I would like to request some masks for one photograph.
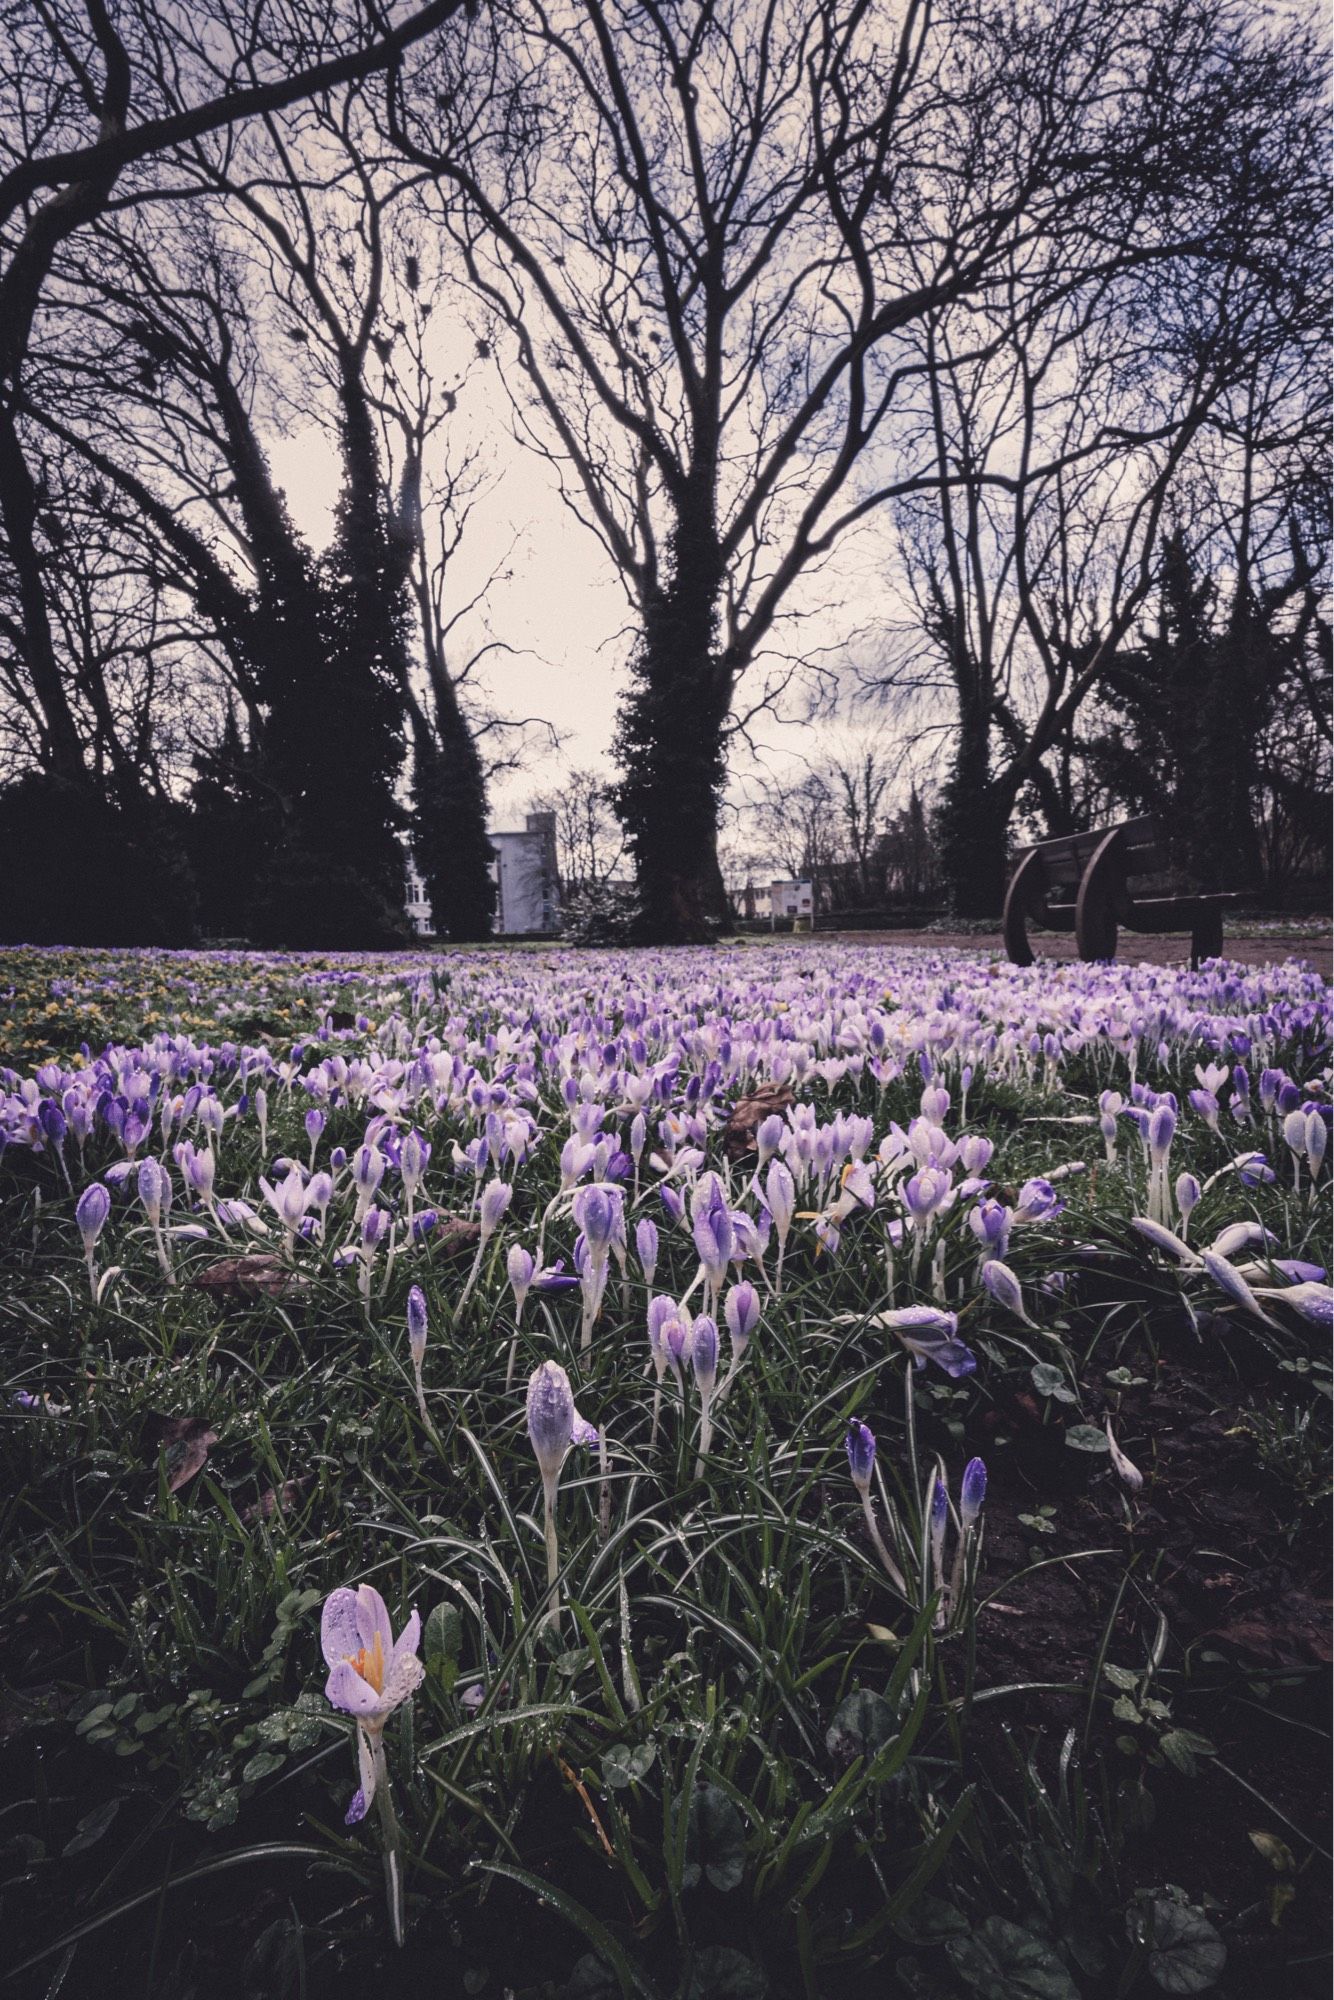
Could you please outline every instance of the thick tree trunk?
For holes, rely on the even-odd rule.
[[[41,758],[48,774],[77,789],[92,787],[75,722],[57,661],[36,534],[38,498],[10,407],[0,401],[0,520],[16,578],[23,624],[26,664],[42,718]]]
[[[646,944],[708,943],[727,919],[727,900],[717,853],[719,803],[725,779],[724,731],[731,703],[732,676],[718,656],[715,643],[721,571],[712,534],[677,530],[670,582],[646,607],[642,641],[618,729],[616,747],[624,775],[614,797],[635,858],[640,905],[637,935]]]
[[[414,767],[413,850],[429,896],[436,934],[456,942],[475,942],[490,938],[496,889],[489,873],[492,851],[486,828],[487,804],[485,779],[477,749],[452,687],[447,683],[436,690],[434,730],[418,706],[413,708]]]
[[[993,779],[990,767],[989,722],[983,714],[965,713],[961,718],[953,771],[946,785],[939,820],[941,832],[941,867],[953,915],[970,918],[999,918],[1003,902],[1007,865],[1006,833],[1015,795],[1014,782],[1004,774]]]

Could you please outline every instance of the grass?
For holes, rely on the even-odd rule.
[[[1097,1092],[1139,1080],[1184,1107],[1171,1156],[1208,1187],[1188,1229],[1203,1246],[1225,1225],[1253,1218],[1273,1233],[1272,1255],[1324,1261],[1329,1179],[1296,1187],[1277,1125],[1259,1111],[1260,1060],[1307,1085],[1328,1060],[1327,1003],[1293,968],[1269,975],[991,971],[964,957],[806,945],[626,959],[573,953],[438,961],[7,953],[10,1143],[0,1158],[7,1982],[20,1995],[328,1993],[349,1976],[406,1979],[407,1991],[804,1996],[879,1983],[887,1992],[1064,1996],[1320,1989],[1325,1913],[1319,1884],[1323,1667],[1301,1624],[1318,1595],[1328,1510],[1329,1335],[1282,1302],[1260,1316],[1158,1253],[1130,1225],[1145,1210],[1145,1161],[1124,1118],[1113,1166],[1097,1129]],[[904,1211],[888,1178],[830,1256],[802,1218],[698,1473],[698,1398],[668,1373],[656,1443],[645,1317],[651,1293],[682,1297],[697,1277],[689,1227],[671,1227],[647,1156],[625,1184],[631,1256],[614,1268],[586,1357],[578,1292],[531,1294],[516,1331],[504,1256],[534,1242],[571,1133],[565,1076],[628,1144],[628,1102],[608,1081],[658,1066],[656,1118],[700,1118],[705,1166],[729,1171],[731,1204],[754,1215],[753,1160],[727,1166],[725,1107],[810,1045],[795,1096],[826,1126],[841,1113],[873,1120],[872,1153],[920,1113],[924,1048],[951,1096],[950,1137],[985,1133],[992,1195],[1081,1158],[1061,1213],[1015,1226],[1008,1258],[1032,1326],[979,1287],[970,1198],[955,1203],[917,1259],[900,1247],[888,1292],[884,1221]],[[345,1172],[325,1241],[299,1241],[281,1296],[227,1297],[192,1282],[228,1252],[207,1211],[165,1280],[132,1176],[95,1250],[120,1270],[94,1303],[74,1222],[74,1196],[122,1155],[100,1113],[81,1156],[31,1127],[32,1104],[91,1074],[93,1006],[109,1037],[148,1047],[106,1073],[132,1103],[143,1069],[167,1073],[137,1152],[173,1171],[171,1224],[188,1218],[171,1144],[201,1142],[196,1082],[228,1109],[215,1191],[265,1206],[258,1182],[283,1155],[309,1161],[301,1079],[333,1061],[316,1160],[415,1123],[434,1147],[419,1205],[465,1214],[493,1169],[456,1172],[452,1149],[486,1133],[469,1083],[506,1088],[537,1130],[528,1158],[504,1166],[515,1195],[462,1303],[445,1229],[380,1254],[368,1304],[339,1260],[355,1193]],[[331,1589],[369,1582],[423,1622],[421,1689],[387,1726],[388,1770],[403,1844],[407,1941],[391,1943],[375,1821],[344,1825],[357,1765],[349,1720],[328,1705],[319,1645],[320,1608]],[[547,1617],[540,1482],[523,1421],[522,1383],[547,1358],[568,1368],[581,1412],[603,1430],[606,1472],[595,1449],[575,1448],[560,1481],[560,1610]],[[981,1545],[971,1544],[963,1610],[943,1631],[921,1513],[936,1461],[956,1502],[966,1460],[982,1455],[991,1475]],[[1218,1133],[1185,1104],[1219,1022],[1250,1033],[1255,1124]],[[876,1316],[944,1293],[977,1371],[918,1370]],[[842,1442],[851,1417],[877,1436],[876,1519],[901,1522],[907,1601],[891,1586],[866,1529]],[[838,1024],[887,1027],[881,1076],[838,1071]],[[405,1337],[406,1291],[421,1285],[430,1313],[420,1411]],[[633,1256],[634,1220],[651,1214],[662,1238],[649,1288]],[[1146,1478],[1132,1496],[1112,1475],[1104,1419]],[[1246,1188],[1229,1163],[1263,1145],[1274,1182]],[[546,1255],[570,1260],[575,1229],[559,1207],[546,1231]],[[51,1055],[71,1066],[23,1095],[22,1080]],[[391,1167],[379,1192],[398,1225],[404,1192]],[[837,1194],[812,1182],[797,1207],[808,1218]],[[1132,1026],[1113,1034],[1089,1026],[1116,1002]]]

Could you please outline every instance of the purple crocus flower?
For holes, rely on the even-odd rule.
[[[927,1306],[915,1306],[893,1310],[878,1316],[878,1322],[892,1331],[911,1355],[915,1366],[921,1370],[930,1360],[955,1379],[974,1372],[977,1365],[975,1356],[965,1344],[957,1339],[957,1314]]]
[[[1013,1217],[1014,1222],[1024,1223],[1050,1220],[1062,1212],[1063,1206],[1050,1181],[1041,1177],[1034,1177],[1025,1182],[1020,1191]]]
[[[692,1228],[695,1244],[711,1288],[716,1296],[726,1275],[734,1246],[734,1233],[731,1217],[720,1180],[716,1174],[703,1175],[697,1186],[691,1202]]]
[[[636,1250],[646,1286],[652,1287],[659,1250],[659,1238],[656,1226],[649,1218],[645,1217],[637,1221],[635,1233]]]
[[[94,1181],[80,1194],[75,1213],[76,1223],[83,1243],[85,1258],[91,1261],[96,1243],[110,1211],[111,1198],[106,1186]]]
[[[357,1724],[361,1785],[346,1815],[348,1825],[363,1819],[385,1775],[382,1740],[384,1726],[396,1708],[412,1696],[424,1677],[424,1668],[417,1656],[421,1627],[415,1609],[395,1641],[385,1601],[372,1586],[364,1584],[357,1589],[337,1588],[324,1603],[321,1626],[322,1650],[330,1671],[324,1693],[334,1707],[354,1717]]]
[[[846,1447],[852,1480],[858,1492],[864,1497],[869,1496],[874,1470],[876,1451],[876,1440],[871,1430],[859,1421],[850,1420],[846,1441]]]
[[[962,1528],[965,1534],[975,1526],[985,1500],[987,1484],[987,1471],[984,1461],[975,1456],[966,1466],[962,1483],[960,1505],[960,1519]]]
[[[981,1272],[981,1282],[983,1287],[995,1301],[1030,1326],[1034,1324],[1025,1309],[1020,1283],[1013,1271],[997,1257],[984,1262]]]

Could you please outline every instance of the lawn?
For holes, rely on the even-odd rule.
[[[26,1996],[313,1997],[371,1981],[403,1994],[729,2000],[877,1993],[933,2000],[1124,2000],[1164,1993],[1319,1995],[1328,1990],[1329,990],[1304,966],[1004,965],[986,953],[810,942],[657,953],[499,952],[355,957],[0,951],[0,1322],[4,1371],[0,1760],[8,1991]]]

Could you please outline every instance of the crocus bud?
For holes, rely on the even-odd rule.
[[[1202,1191],[1198,1179],[1190,1172],[1183,1172],[1177,1178],[1174,1191],[1177,1206],[1182,1222],[1183,1229],[1187,1226],[1191,1213],[1200,1200]]]
[[[1165,1162],[1176,1130],[1176,1113],[1169,1104],[1159,1103],[1150,1114],[1148,1128],[1148,1142],[1151,1158],[1156,1165]]]
[[[975,1526],[985,1500],[987,1481],[986,1465],[980,1458],[974,1457],[966,1466],[963,1477],[960,1502],[960,1518],[962,1530],[965,1534]]]
[[[598,1430],[580,1417],[575,1407],[568,1375],[558,1363],[547,1361],[539,1365],[530,1379],[527,1396],[527,1423],[530,1441],[544,1481],[556,1479],[571,1444],[595,1444],[598,1440]]]
[[[992,1258],[984,1264],[980,1273],[982,1285],[996,1302],[1031,1326],[1032,1322],[1025,1309],[1021,1286],[1013,1270],[998,1259]]]
[[[943,1576],[944,1560],[944,1544],[949,1515],[949,1499],[947,1486],[942,1475],[938,1471],[932,1485],[929,1514],[929,1531],[934,1570],[938,1583]]]
[[[140,1163],[137,1179],[137,1187],[139,1198],[148,1216],[150,1224],[156,1229],[160,1224],[165,1207],[169,1205],[170,1189],[167,1175],[158,1161],[149,1156]]]
[[[90,1256],[110,1212],[111,1196],[104,1185],[95,1181],[83,1190],[76,1206],[76,1223],[83,1243],[85,1254]]]
[[[382,1154],[375,1147],[363,1145],[353,1157],[353,1179],[360,1197],[368,1203],[373,1198],[383,1178],[386,1163]]]
[[[574,1199],[573,1208],[574,1220],[581,1231],[595,1263],[603,1260],[611,1243],[615,1221],[612,1195],[604,1187],[594,1184],[580,1190]]]
[[[513,1192],[511,1184],[492,1179],[482,1191],[479,1208],[481,1242],[485,1243],[494,1234],[510,1205]]]
[[[1105,1420],[1105,1432],[1110,1460],[1117,1477],[1130,1493],[1137,1493],[1142,1489],[1144,1482],[1143,1474],[1120,1448],[1113,1434],[1110,1415]]]
[[[691,1204],[693,1236],[698,1253],[712,1286],[720,1286],[725,1276],[734,1246],[734,1232],[722,1185],[717,1175],[711,1173],[703,1176],[697,1185]]]
[[[681,1197],[677,1191],[663,1184],[659,1190],[660,1198],[670,1225],[678,1225],[682,1223],[685,1213],[685,1208]]]
[[[859,1493],[864,1497],[869,1495],[874,1469],[876,1450],[876,1440],[870,1428],[854,1420],[849,1423],[846,1446],[852,1480]]]
[[[516,1318],[521,1315],[528,1290],[532,1284],[536,1269],[535,1261],[532,1254],[516,1243],[509,1250],[506,1262],[507,1276],[515,1298]]]
[[[304,1124],[305,1130],[312,1147],[316,1145],[325,1127],[326,1121],[324,1113],[316,1107],[305,1113]]]
[[[1325,1157],[1328,1141],[1328,1130],[1324,1118],[1318,1109],[1309,1108],[1305,1116],[1305,1148],[1312,1180],[1317,1180]]]
[[[654,1278],[659,1249],[659,1238],[656,1226],[649,1218],[645,1217],[638,1221],[635,1232],[636,1249],[646,1286],[651,1286]]]
[[[969,1134],[960,1139],[958,1147],[960,1161],[969,1176],[978,1176],[984,1172],[992,1157],[994,1150],[993,1142],[983,1135]]]
[[[730,1287],[724,1303],[724,1316],[731,1343],[733,1364],[739,1363],[744,1354],[750,1338],[760,1319],[760,1301],[754,1286],[745,1280]]]
[[[690,1341],[690,1357],[693,1372],[702,1398],[707,1399],[712,1395],[716,1380],[719,1343],[718,1329],[713,1317],[701,1314],[694,1320]]]
[[[782,1145],[785,1129],[783,1118],[776,1114],[770,1114],[761,1121],[756,1132],[756,1140],[758,1160],[757,1173],[778,1152]]]
[[[661,1377],[668,1359],[663,1338],[664,1330],[667,1323],[677,1317],[678,1310],[675,1301],[667,1295],[656,1295],[649,1303],[647,1314],[647,1326],[650,1349],[657,1373]]]
[[[527,1395],[527,1425],[530,1442],[544,1480],[553,1480],[557,1477],[572,1440],[575,1412],[572,1390],[566,1372],[558,1363],[547,1361],[539,1365],[530,1378]]]
[[[388,1212],[374,1205],[367,1212],[363,1218],[361,1228],[361,1241],[366,1250],[371,1251],[375,1249],[388,1231],[390,1223]]]
[[[785,1240],[795,1212],[795,1185],[790,1171],[782,1161],[775,1159],[770,1163],[765,1184],[765,1202],[780,1242]]]
[[[420,1287],[413,1285],[408,1293],[406,1314],[410,1347],[415,1365],[419,1366],[424,1355],[427,1342],[428,1326],[428,1312],[426,1299]]]
[[[984,1200],[969,1212],[968,1221],[970,1229],[977,1240],[984,1260],[1004,1257],[1008,1244],[1010,1224],[1010,1211],[1002,1204],[992,1200]]]

